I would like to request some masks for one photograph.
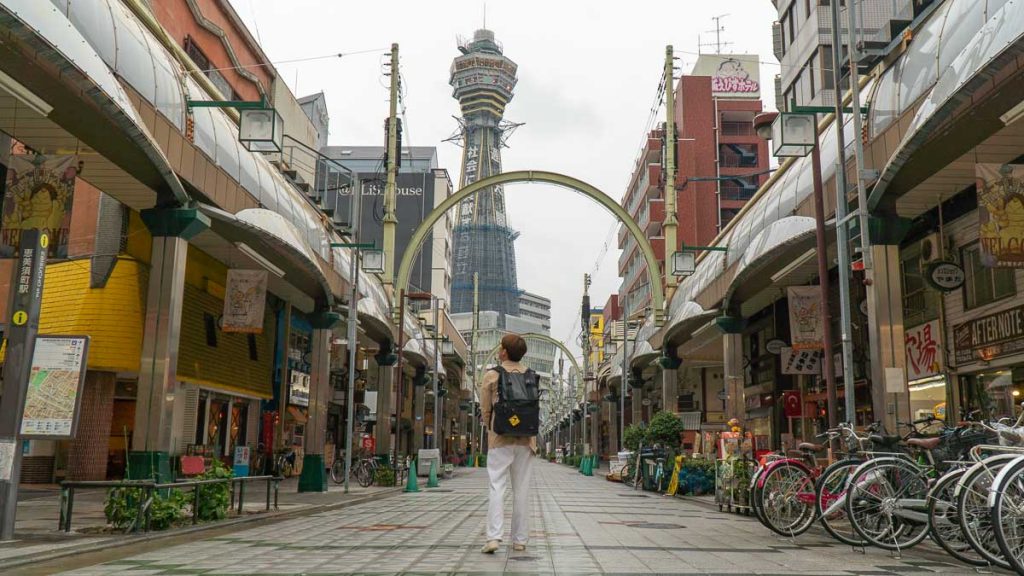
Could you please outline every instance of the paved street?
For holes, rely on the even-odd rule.
[[[539,462],[536,470],[531,544],[526,553],[512,553],[508,545],[493,557],[479,554],[486,511],[484,470],[465,470],[438,489],[392,497],[347,508],[218,535],[166,548],[90,566],[62,565],[71,574],[275,574],[520,573],[560,573],[798,574],[864,576],[938,573],[971,574],[973,569],[948,563],[926,549],[912,551],[899,560],[877,549],[861,554],[813,533],[792,541],[776,538],[751,518],[724,513],[702,503],[632,492],[598,477],[587,478],[564,466]]]

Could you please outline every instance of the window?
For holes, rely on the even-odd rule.
[[[217,320],[210,314],[204,312],[204,321],[206,341],[207,345],[213,347],[217,347]]]
[[[758,164],[758,156],[757,145],[753,144],[722,144],[719,148],[719,158],[721,167],[756,167]]]
[[[184,50],[191,60],[195,63],[198,68],[205,71],[211,69],[210,61],[199,48],[191,36],[186,36],[184,43]]]
[[[750,200],[758,188],[757,177],[737,177],[732,179],[722,181],[720,191],[723,200],[734,200],[745,201]]]
[[[961,249],[962,260],[965,273],[964,296],[965,310],[988,304],[1016,294],[1014,275],[1014,270],[1006,268],[988,268],[981,262],[980,244],[976,243]]]
[[[940,293],[932,289],[926,285],[922,271],[919,249],[916,244],[913,248],[904,250],[901,256],[901,269],[903,296],[903,311],[905,323],[909,326],[914,326],[928,322],[939,317],[939,305]]]
[[[221,93],[225,99],[234,100],[241,100],[242,98],[233,89],[230,84],[222,74],[216,70],[209,59],[198,46],[195,41],[191,36],[186,36],[184,43],[184,51],[200,70],[203,70],[208,78]]]
[[[817,92],[815,82],[817,72],[815,69],[815,62],[817,55],[815,52],[808,60],[806,66],[806,71],[808,75],[809,82],[810,96],[813,99]]]
[[[795,30],[796,28],[795,23],[794,6],[791,6],[788,12],[787,18],[788,20],[789,42],[791,44],[795,41]]]

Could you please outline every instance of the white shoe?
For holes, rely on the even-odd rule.
[[[499,548],[500,542],[497,540],[490,540],[481,548],[481,553],[486,554],[494,554]]]
[[[526,544],[513,544],[513,551],[518,552],[522,552],[526,551]]]

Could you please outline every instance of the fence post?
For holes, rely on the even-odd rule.
[[[267,477],[266,480],[267,484],[266,489],[266,510],[269,511],[271,506],[271,493],[272,477]]]
[[[198,522],[198,516],[200,497],[200,485],[196,484],[194,487],[194,495],[192,519],[193,525],[196,525]]]
[[[279,489],[279,481],[275,476],[274,481],[274,509],[277,510],[279,509],[278,503]]]
[[[245,482],[241,480],[238,485],[238,513],[240,516],[243,512],[244,500]]]

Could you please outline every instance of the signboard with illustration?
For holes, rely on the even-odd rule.
[[[85,377],[89,340],[89,336],[38,336],[31,362],[31,372],[20,430],[20,437],[50,439],[71,438],[75,436],[77,420],[81,402],[81,390]]]
[[[1024,267],[1024,166],[1005,164],[976,164],[976,171],[980,225],[979,240],[981,248],[981,258],[983,265],[990,267]]]
[[[263,270],[250,270],[230,269],[227,273],[227,283],[224,301],[222,331],[259,334],[263,333],[264,311],[266,299],[268,272]]]
[[[933,321],[905,330],[905,345],[907,364],[907,377],[910,382],[931,377],[939,374],[942,369],[941,362],[939,320]]]
[[[67,259],[68,238],[75,182],[83,164],[75,155],[46,156],[37,154],[12,154],[9,159],[5,194],[3,200],[2,231],[0,235],[0,257],[11,258],[17,254],[22,230],[37,229],[49,236],[48,259]]]
[[[715,97],[726,98],[743,98],[756,99],[760,97],[759,56],[755,55],[721,54],[703,54],[698,58],[691,75],[696,76],[710,76],[712,83],[712,92]]]
[[[956,363],[963,364],[980,360],[989,361],[995,358],[1024,351],[1024,305],[970,320],[955,327],[953,331]]]
[[[819,286],[792,286],[787,288],[790,325],[792,334],[791,347],[796,350],[822,349],[824,345],[824,325],[822,311],[821,290]]]

